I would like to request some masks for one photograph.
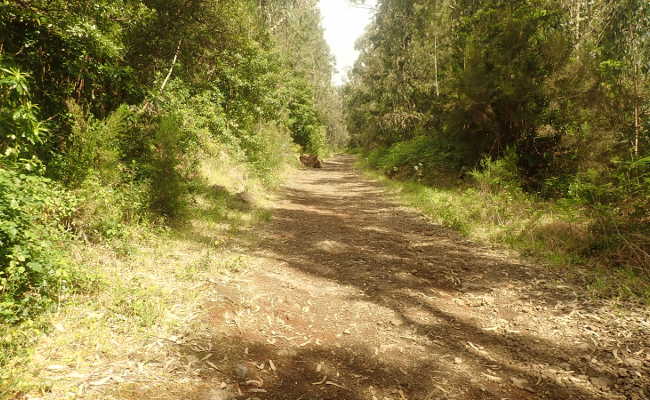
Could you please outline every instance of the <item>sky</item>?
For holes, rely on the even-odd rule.
[[[372,15],[372,11],[366,7],[356,7],[351,4],[349,0],[319,0],[323,22],[323,26],[325,30],[325,37],[336,59],[336,66],[337,72],[333,78],[333,83],[338,86],[343,82],[348,70],[352,67],[358,56],[358,52],[354,48],[355,42],[365,31],[366,26],[370,23]],[[369,0],[367,4],[373,6],[375,0]]]

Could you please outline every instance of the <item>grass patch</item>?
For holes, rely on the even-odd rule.
[[[166,380],[189,385],[195,379],[172,350],[176,341],[196,335],[204,326],[204,307],[210,300],[210,288],[214,279],[245,270],[254,262],[253,258],[237,250],[237,243],[252,234],[251,228],[271,218],[271,213],[264,208],[267,203],[267,189],[240,164],[225,157],[203,161],[199,182],[192,192],[183,219],[170,227],[146,225],[124,225],[120,234],[104,240],[76,240],[66,243],[71,264],[84,269],[84,281],[78,284],[86,288],[69,294],[57,307],[35,319],[13,327],[0,327],[0,348],[4,355],[4,367],[0,369],[0,399],[12,399],[27,395],[42,399],[109,399],[104,389],[124,381],[150,382]],[[246,192],[245,202],[238,194]]]
[[[566,273],[579,275],[586,283],[586,288],[594,296],[642,302],[650,306],[650,277],[639,269],[626,265],[612,265],[609,254],[619,242],[610,233],[606,235],[594,229],[595,221],[580,208],[570,203],[558,201],[543,201],[519,191],[500,191],[483,189],[468,183],[449,184],[449,179],[443,179],[440,186],[434,182],[428,185],[410,180],[394,180],[369,166],[368,161],[362,160],[358,164],[369,176],[383,183],[405,203],[421,211],[436,223],[450,228],[471,239],[516,250],[523,255],[532,257],[558,269],[565,269]]]

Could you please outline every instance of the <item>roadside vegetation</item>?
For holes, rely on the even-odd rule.
[[[583,269],[569,269],[569,273],[586,272],[583,278],[595,294],[650,301],[650,125],[647,118],[650,108],[648,21],[648,2],[632,0],[613,3],[604,1],[475,1],[449,0],[429,2],[387,0],[378,2],[376,20],[360,43],[361,55],[345,88],[347,120],[354,147],[363,155],[366,165],[402,183],[393,183],[410,202],[441,223],[472,237],[510,246],[526,254],[540,256],[558,266],[581,265]]]
[[[346,144],[340,101],[331,85],[332,63],[324,41],[316,2],[287,1],[269,3],[248,1],[35,1],[0,2],[0,397],[14,397],[26,389],[49,391],[45,374],[63,365],[82,365],[99,352],[107,358],[151,343],[152,337],[167,337],[195,314],[207,275],[245,267],[246,260],[229,254],[229,241],[257,222],[270,218],[263,205],[270,192],[282,181],[283,171],[296,163],[298,153],[324,154]],[[298,31],[305,40],[291,40]]]

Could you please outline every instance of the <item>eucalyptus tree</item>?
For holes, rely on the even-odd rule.
[[[345,90],[350,129],[355,143],[368,147],[387,146],[421,136],[435,137],[440,148],[425,151],[456,154],[453,161],[473,168],[485,154],[497,159],[510,147],[518,153],[520,172],[526,176],[531,189],[540,190],[549,177],[575,174],[598,161],[604,170],[612,157],[637,158],[648,152],[648,65],[649,33],[648,2],[637,0],[614,2],[603,0],[518,0],[512,1],[450,0],[423,1],[411,0],[379,0],[375,21],[359,44],[361,54]]]

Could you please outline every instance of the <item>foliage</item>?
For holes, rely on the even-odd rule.
[[[4,60],[0,57],[0,160],[4,160],[4,162],[15,161],[21,158],[32,156],[37,145],[41,143],[48,131],[47,126],[38,118],[38,107],[30,101],[30,94],[28,82],[28,75],[15,67],[9,67]]]
[[[151,189],[151,205],[154,210],[166,217],[175,217],[179,211],[183,210],[184,195],[187,191],[186,187],[187,182],[181,168],[184,140],[183,133],[182,118],[179,114],[171,113],[162,116],[159,121],[152,136],[150,144],[152,151],[145,165],[146,177],[150,179]]]
[[[108,184],[119,181],[122,167],[119,162],[121,158],[119,141],[125,133],[128,108],[124,107],[119,108],[104,120],[98,120],[91,114],[85,111],[73,101],[68,101],[69,116],[71,120],[71,130],[65,152],[57,153],[51,163],[52,174],[65,183],[70,187],[77,187],[92,174],[96,174]]]
[[[481,162],[480,168],[472,171],[471,175],[476,181],[479,187],[486,192],[498,192],[502,191],[513,192],[520,190],[522,185],[518,165],[518,157],[514,149],[509,149],[503,157],[496,160],[493,160],[488,157],[484,158]]]
[[[418,136],[410,140],[395,143],[389,147],[379,148],[374,150],[369,153],[368,158],[370,165],[380,169],[389,175],[406,177],[411,176],[415,176],[421,179],[431,178],[431,173],[438,170],[449,171],[453,169],[457,162],[451,153],[445,150],[444,143],[441,143],[438,138],[427,136]]]
[[[15,323],[28,318],[44,308],[69,287],[73,279],[63,253],[58,247],[57,241],[63,238],[61,227],[70,217],[74,209],[74,201],[68,193],[54,183],[46,179],[0,168],[0,317],[3,323]]]

